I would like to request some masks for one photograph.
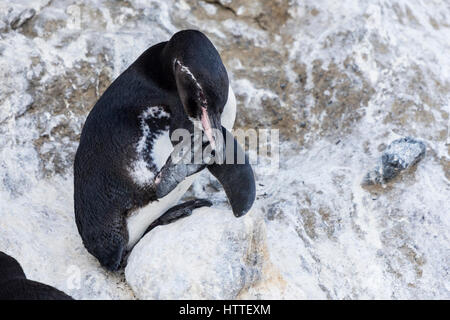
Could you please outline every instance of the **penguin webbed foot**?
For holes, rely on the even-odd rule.
[[[158,199],[163,197],[170,193],[180,183],[188,177],[206,168],[207,163],[210,159],[201,162],[195,161],[195,155],[196,151],[193,147],[192,150],[181,157],[177,155],[175,151],[171,154],[155,179],[156,195]],[[202,150],[208,146],[209,142],[206,142],[201,145]]]
[[[182,218],[189,217],[194,209],[206,206],[207,207],[212,207],[212,202],[206,199],[194,199],[196,200],[191,200],[180,204],[173,207],[167,211],[149,226],[145,233],[147,233],[151,230],[160,225],[165,225],[173,222]]]
[[[155,180],[156,191],[156,195],[158,199],[162,198],[168,194],[177,187],[177,185],[183,181],[187,177],[200,171],[206,167],[206,165],[192,165],[180,163],[174,163],[170,161],[164,165],[160,172]]]

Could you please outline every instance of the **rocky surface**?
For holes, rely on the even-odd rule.
[[[0,1],[0,249],[18,258],[29,278],[53,285],[77,298],[172,298],[181,297],[216,298],[450,298],[449,270],[450,154],[449,126],[450,100],[450,6],[444,2],[433,1],[423,2],[377,0],[315,1],[278,0],[272,1],[196,1],[192,0],[144,1],[60,0]],[[238,102],[237,128],[278,128],[280,132],[280,168],[272,168],[269,159],[261,159],[255,169],[258,187],[254,211],[243,219],[233,220],[230,212],[202,211],[174,224],[158,228],[139,243],[126,276],[105,272],[82,246],[73,219],[73,190],[72,163],[82,126],[90,109],[107,86],[148,46],[168,39],[176,30],[194,28],[204,31],[218,48],[227,67]],[[427,156],[417,165],[414,174],[405,171],[394,183],[367,189],[361,187],[360,182],[374,161],[390,142],[405,136],[416,137],[425,143]],[[216,182],[205,172],[186,196],[210,197],[218,208],[227,209],[226,197]],[[191,241],[199,237],[198,252]],[[186,254],[170,255],[166,248]],[[173,228],[179,233],[180,239],[173,237]],[[158,256],[154,262],[147,252]],[[158,264],[173,273],[159,269]],[[225,276],[231,267],[231,278]]]

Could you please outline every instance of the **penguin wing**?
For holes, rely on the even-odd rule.
[[[225,143],[224,142],[225,155],[223,164],[219,164],[215,163],[207,166],[208,170],[214,175],[221,184],[225,191],[235,216],[238,217],[245,215],[251,208],[254,202],[256,195],[256,190],[254,174],[247,155],[230,132],[223,127],[222,126],[222,131]],[[238,161],[240,156],[244,156],[244,163],[239,163]],[[229,157],[234,157],[233,162]]]

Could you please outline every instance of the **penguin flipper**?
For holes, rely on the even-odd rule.
[[[193,210],[197,208],[204,207],[204,206],[211,207],[213,203],[206,199],[194,199],[196,200],[191,200],[180,204],[173,207],[167,211],[151,224],[146,231],[145,234],[147,233],[156,227],[160,225],[164,225],[169,224],[175,221],[180,219],[191,215]]]
[[[234,214],[237,217],[243,216],[249,211],[253,204],[256,196],[256,190],[254,174],[247,155],[230,132],[223,127],[222,126],[222,131],[225,143],[224,144],[224,159],[223,164],[219,164],[215,163],[207,166],[208,170],[216,177],[223,187],[230,203]],[[226,155],[234,157],[233,161],[227,160]],[[244,163],[239,163],[240,158],[244,155]]]

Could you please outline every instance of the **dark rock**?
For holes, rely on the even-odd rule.
[[[410,137],[406,137],[394,141],[386,148],[381,157],[381,163],[373,170],[367,173],[362,182],[363,185],[369,185],[382,184],[388,182],[397,176],[402,171],[409,168],[417,163],[424,158],[426,150],[426,145],[422,142]]]

